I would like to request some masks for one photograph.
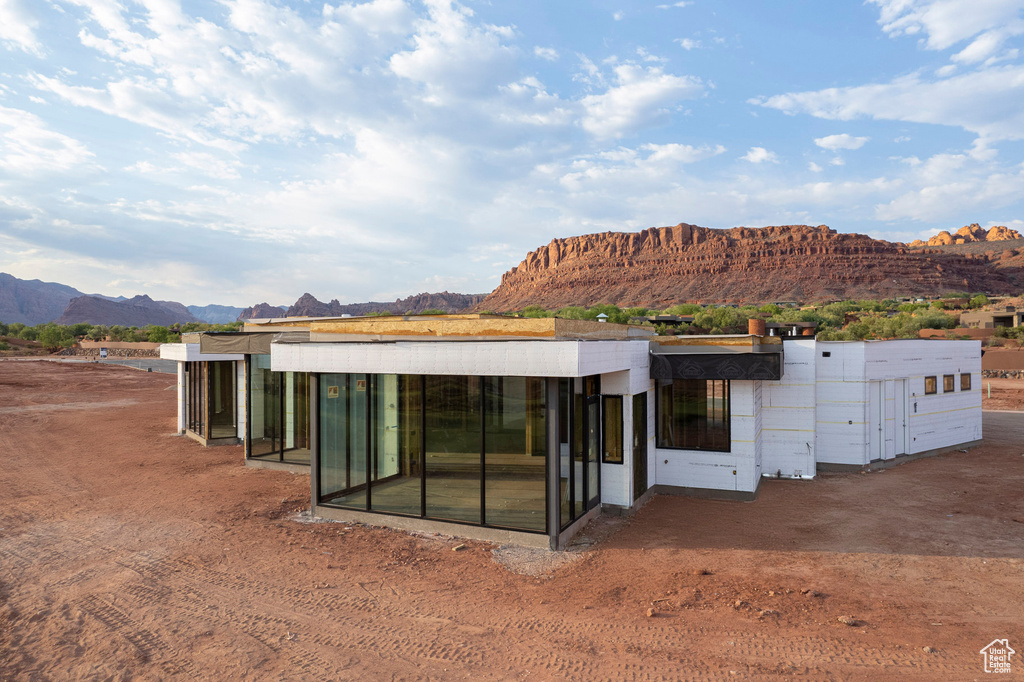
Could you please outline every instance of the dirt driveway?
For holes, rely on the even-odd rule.
[[[1024,414],[986,412],[986,444],[970,451],[920,460],[877,473],[824,475],[811,482],[765,480],[759,500],[742,504],[657,496],[632,519],[603,519],[587,533],[603,540],[559,558],[570,559],[539,576],[512,572],[544,569],[543,557],[513,551],[495,554],[490,544],[331,523],[302,523],[297,512],[308,508],[308,476],[244,468],[240,447],[205,448],[174,434],[174,377],[113,367],[2,360],[0,374],[0,680],[151,680],[518,679],[764,679],[781,675],[812,679],[890,679],[898,674],[921,680],[984,678],[980,649],[998,637],[1024,653]],[[1014,660],[1017,677],[1024,673],[1024,660]]]

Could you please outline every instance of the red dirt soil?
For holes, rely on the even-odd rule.
[[[967,679],[984,677],[980,649],[998,637],[1024,652],[1024,414],[985,413],[985,445],[866,474],[831,474],[809,481],[764,481],[759,499],[750,504],[657,496],[631,518],[602,517],[561,564],[542,553],[499,551],[487,543],[335,523],[302,523],[297,510],[308,509],[309,476],[243,467],[241,447],[206,448],[174,434],[174,377],[115,367],[2,360],[0,377],[0,680],[267,679],[767,679],[782,675],[821,679]],[[551,569],[539,577],[511,571],[498,558],[522,571]]]

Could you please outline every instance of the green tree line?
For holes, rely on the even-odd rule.
[[[570,306],[550,311],[536,305],[528,306],[517,314],[526,317],[557,317],[565,319],[597,320],[599,315],[604,314],[608,322],[627,323],[633,318],[652,317],[657,315],[692,316],[692,322],[655,325],[658,333],[699,334],[742,334],[748,332],[748,319],[758,319],[783,324],[797,322],[813,322],[817,324],[817,338],[824,340],[844,340],[917,338],[920,329],[950,329],[957,326],[958,317],[944,311],[947,305],[942,301],[903,303],[890,299],[880,300],[843,301],[797,308],[781,307],[775,304],[734,306],[718,306],[683,303],[660,310],[639,307],[621,308],[611,304],[600,304],[588,307]],[[982,294],[974,297],[962,296],[970,300],[969,307],[979,307],[988,303],[987,297]]]
[[[45,348],[52,350],[70,347],[75,342],[82,339],[93,341],[168,343],[180,341],[181,333],[197,331],[237,331],[243,326],[241,322],[225,324],[191,323],[170,326],[148,325],[143,327],[115,325],[92,325],[84,322],[72,325],[58,325],[52,322],[31,326],[20,323],[0,323],[0,339],[15,338],[27,341],[35,341]]]

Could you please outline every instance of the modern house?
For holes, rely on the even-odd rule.
[[[961,315],[960,323],[963,327],[989,329],[1004,327],[1010,328],[1024,325],[1024,310],[1018,310],[1013,306],[1005,306],[1000,309],[985,311],[973,311],[965,312]]]
[[[247,464],[310,472],[312,509],[317,516],[560,548],[599,510],[628,511],[656,491],[753,500],[763,477],[812,478],[820,467],[862,467],[976,442],[981,438],[981,355],[978,341],[926,340],[819,342],[810,336],[771,336],[753,322],[750,335],[655,337],[651,328],[555,318],[528,319],[483,315],[425,316],[264,320],[246,324],[243,332],[184,335],[182,343],[164,345],[160,356],[178,361],[178,430],[207,444],[243,442]]]

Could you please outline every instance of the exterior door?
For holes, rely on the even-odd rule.
[[[868,386],[868,400],[867,404],[868,416],[868,454],[867,461],[883,460],[885,451],[885,434],[884,430],[885,422],[884,416],[885,410],[885,396],[884,389],[885,381],[869,381]]]
[[[639,499],[648,489],[647,462],[647,392],[633,395],[632,430],[633,491],[633,500]]]
[[[909,402],[908,379],[902,379],[894,381],[894,433],[895,455],[908,454],[908,424]]]

